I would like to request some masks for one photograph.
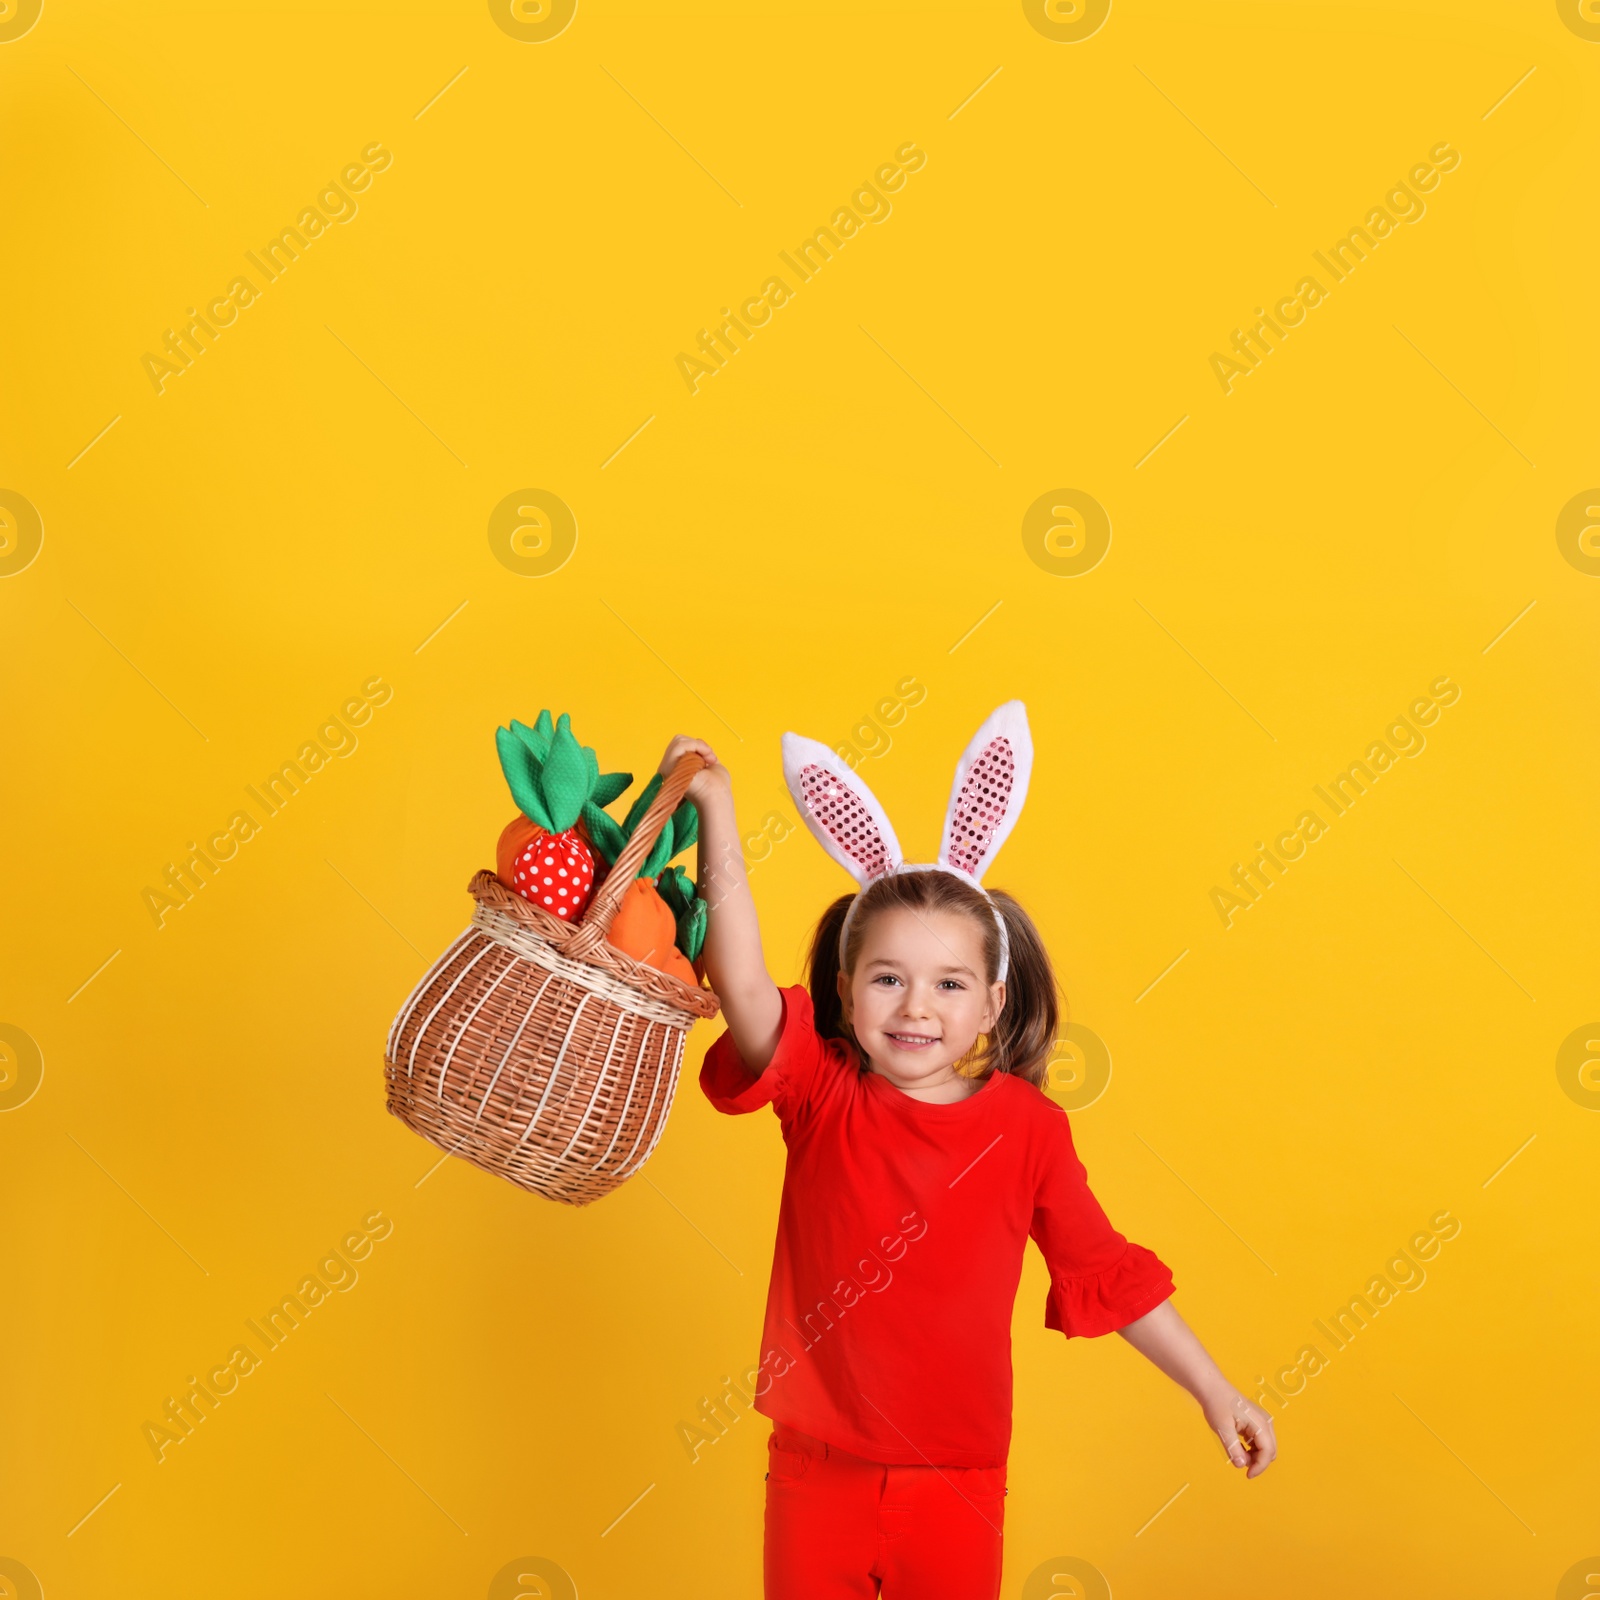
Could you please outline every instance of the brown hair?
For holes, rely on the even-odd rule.
[[[877,913],[890,908],[949,912],[972,917],[982,937],[985,984],[994,983],[998,970],[1001,937],[989,904],[978,891],[949,872],[935,870],[889,873],[874,880],[858,895],[843,895],[827,907],[813,933],[806,965],[817,1033],[849,1043],[865,1071],[865,1056],[845,1019],[837,985],[840,931],[853,900],[861,900],[851,923],[843,970],[853,972],[868,925]],[[1005,921],[1009,948],[1005,1001],[999,1018],[967,1072],[980,1080],[991,1071],[1009,1072],[1041,1088],[1066,1009],[1050,961],[1035,924],[1016,900],[1002,890],[989,890],[990,899]]]

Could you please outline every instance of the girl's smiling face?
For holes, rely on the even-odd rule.
[[[839,973],[838,983],[845,1016],[872,1068],[906,1093],[931,1101],[959,1100],[979,1087],[953,1070],[981,1034],[993,1028],[1004,1003],[1005,985],[984,983],[982,934],[971,918],[960,914],[893,907],[875,914],[864,933],[854,974]]]

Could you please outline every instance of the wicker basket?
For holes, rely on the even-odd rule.
[[[687,1031],[696,1019],[718,1014],[718,997],[617,951],[604,937],[627,888],[703,761],[691,751],[678,762],[577,924],[565,922],[506,889],[492,871],[480,870],[467,886],[476,903],[471,923],[416,986],[392,1023],[385,1052],[387,1108],[412,1130],[447,1152],[553,1200],[582,1206],[614,1190],[645,1163],[659,1141],[674,1097]]]

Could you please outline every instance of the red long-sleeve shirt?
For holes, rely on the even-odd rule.
[[[809,991],[799,985],[781,989],[784,1019],[777,1049],[765,1072],[753,1078],[726,1030],[705,1055],[699,1083],[713,1107],[730,1114],[774,1105],[788,1150],[754,1408],[853,1454],[884,1463],[992,1467],[1006,1464],[1012,1428],[1011,1320],[1027,1237],[1035,1239],[1051,1273],[1044,1323],[1069,1337],[1102,1335],[1139,1318],[1173,1293],[1172,1274],[1156,1255],[1116,1231],[1088,1187],[1064,1111],[1030,1082],[997,1071],[962,1102],[930,1103],[908,1096],[879,1074],[861,1070],[849,1044],[817,1035]]]

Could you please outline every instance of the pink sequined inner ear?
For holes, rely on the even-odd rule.
[[[949,864],[976,875],[995,829],[1005,817],[1014,779],[1015,763],[1010,741],[1001,737],[987,745],[972,765],[963,783],[956,803],[946,859]]]
[[[832,773],[815,764],[802,767],[799,777],[806,805],[823,830],[860,869],[866,878],[878,877],[889,868],[885,844],[875,821],[857,796]]]

